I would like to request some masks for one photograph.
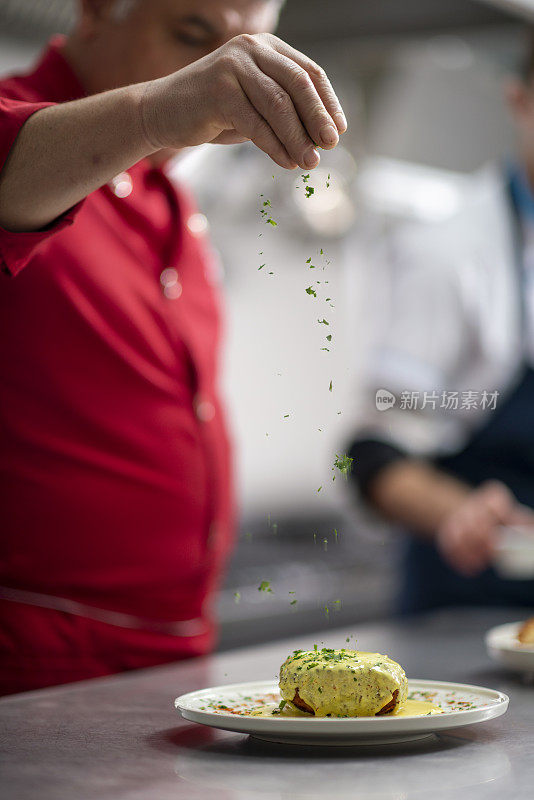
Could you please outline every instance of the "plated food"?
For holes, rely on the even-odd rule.
[[[520,645],[534,645],[534,617],[531,617],[521,624],[517,634],[517,638]]]
[[[345,744],[386,743],[421,738],[439,730],[470,724],[498,716],[506,711],[508,699],[504,694],[481,687],[432,681],[408,680],[401,665],[386,655],[345,649],[315,648],[309,651],[295,650],[281,665],[278,686],[269,680],[209,688],[178,697],[174,704],[185,719],[218,728],[249,734],[269,741],[311,744]]]
[[[485,640],[488,653],[492,659],[506,668],[534,675],[534,617],[525,621],[513,622],[497,626],[491,629],[486,633]]]
[[[403,668],[387,656],[376,653],[363,652],[346,649],[316,648],[310,651],[296,650],[285,660],[280,669],[279,687],[282,698],[288,705],[315,716],[369,716],[394,712],[404,707],[408,692],[408,682]]]

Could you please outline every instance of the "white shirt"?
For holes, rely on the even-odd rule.
[[[379,259],[368,253],[369,302],[373,304],[373,314],[379,319],[378,332],[367,352],[359,419],[360,434],[365,433],[386,439],[415,455],[432,456],[459,450],[491,412],[490,394],[500,404],[519,378],[526,352],[534,365],[534,227],[527,233],[524,264],[528,269],[528,288],[525,299],[529,324],[527,337],[522,330],[521,289],[516,261],[515,224],[504,176],[494,167],[474,175],[460,211],[443,223],[401,225],[392,235],[386,247],[380,249],[388,255]],[[395,405],[388,410],[377,410],[376,391],[384,388],[396,396]],[[409,408],[407,399],[419,392],[419,405]],[[448,401],[457,392],[457,409]],[[437,394],[438,402],[427,402]]]

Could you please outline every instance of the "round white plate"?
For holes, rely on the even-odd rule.
[[[486,647],[491,658],[495,661],[510,669],[534,674],[534,645],[524,645],[518,642],[517,635],[522,622],[515,622],[500,625],[492,628],[485,635]]]
[[[269,717],[249,716],[242,713],[263,703],[279,703],[280,697],[277,684],[271,681],[261,681],[214,687],[189,693],[176,698],[175,705],[185,719],[209,726],[251,735],[262,740],[285,743],[328,745],[381,744],[418,739],[443,730],[467,725],[498,717],[506,711],[509,700],[505,694],[484,687],[426,680],[409,680],[410,696],[414,699],[426,699],[443,709],[445,713],[418,717],[390,717],[328,718],[275,716]]]

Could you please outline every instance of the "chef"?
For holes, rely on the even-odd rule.
[[[347,123],[327,76],[312,60],[272,35],[281,3],[270,0],[83,0],[75,29],[67,38],[54,38],[33,70],[0,82],[0,530],[0,693],[7,693],[143,667],[208,652],[214,643],[213,595],[233,539],[231,457],[218,383],[221,317],[219,292],[202,220],[187,189],[172,184],[165,171],[166,159],[178,150],[208,142],[228,144],[250,140],[282,168],[311,169],[319,163],[318,147],[333,148]]]
[[[473,177],[457,213],[442,223],[405,225],[389,241],[391,258],[384,264],[389,297],[381,296],[387,319],[368,356],[364,410],[349,454],[354,458],[354,477],[361,494],[378,513],[408,532],[399,609],[407,613],[453,604],[534,605],[534,580],[504,580],[492,567],[501,526],[527,525],[534,534],[534,272],[534,32],[521,74],[509,82],[506,95],[518,138],[517,157],[510,162],[485,168]]]

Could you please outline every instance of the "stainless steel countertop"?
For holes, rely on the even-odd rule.
[[[457,610],[428,615],[409,622],[396,621],[327,630],[319,634],[132,673],[7,697],[0,701],[0,798],[6,800],[173,800],[177,798],[231,800],[286,798],[369,798],[373,800],[406,800],[410,798],[500,799],[513,800],[534,797],[534,686],[492,665],[485,652],[482,633],[492,625],[523,618],[528,614],[511,610]],[[184,721],[172,707],[175,695],[210,685],[275,677],[279,665],[290,650],[323,641],[329,646],[342,647],[349,632],[356,636],[358,649],[386,652],[404,665],[409,676],[485,685],[507,692],[512,700],[504,717],[418,742],[386,746],[326,748],[272,745],[237,734],[217,731]]]

